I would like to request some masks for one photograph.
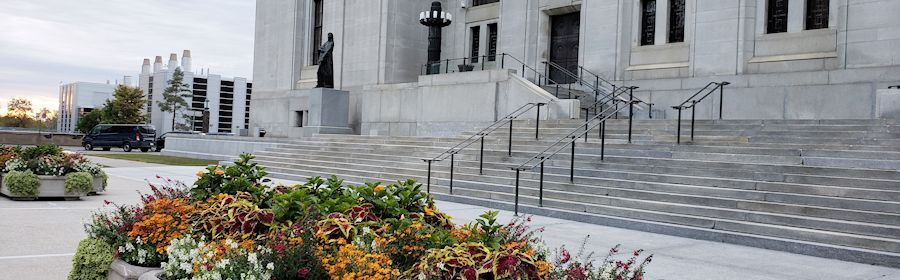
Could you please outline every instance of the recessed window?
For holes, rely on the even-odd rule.
[[[480,37],[480,26],[471,27],[471,45],[470,55],[472,63],[477,63],[479,59]]]
[[[314,0],[313,3],[313,28],[312,55],[312,65],[318,65],[319,61],[319,49],[322,44],[323,10],[323,5],[322,0]]]
[[[669,19],[668,42],[673,43],[684,42],[685,24],[685,0],[670,0],[669,15]]]
[[[641,20],[640,45],[653,45],[655,41],[656,10],[656,0],[641,0]]]
[[[295,111],[296,117],[296,127],[304,127],[307,125],[308,111],[306,110],[303,110],[299,111]]]
[[[477,6],[482,5],[499,2],[501,0],[473,0],[473,6]]]
[[[787,32],[788,6],[788,0],[768,0],[767,5],[767,22],[766,32],[770,34],[773,33],[780,33]]]
[[[488,48],[487,52],[488,57],[488,61],[495,61],[497,53],[498,33],[498,25],[495,23],[487,25],[488,29]]]
[[[808,0],[806,7],[806,18],[805,25],[807,30],[821,29],[828,28],[829,20],[829,0]]]

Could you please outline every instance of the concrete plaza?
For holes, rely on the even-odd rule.
[[[577,250],[586,235],[590,235],[588,248],[603,254],[611,247],[621,243],[624,254],[640,247],[655,257],[648,270],[648,279],[843,279],[851,280],[900,279],[900,269],[890,268],[807,256],[769,250],[655,234],[536,216],[532,218],[534,226],[545,228],[543,236],[551,249],[563,245],[572,250]],[[90,216],[91,211],[101,208],[106,200],[122,203],[139,203],[137,191],[148,191],[146,180],[158,182],[156,175],[191,183],[200,167],[172,167],[97,158],[91,159],[111,167],[106,169],[110,178],[108,191],[102,195],[86,197],[79,201],[43,201],[21,202],[0,198],[0,270],[0,279],[65,279],[71,267],[71,259],[79,241],[85,237],[81,223]],[[457,223],[468,223],[489,208],[439,201],[439,209],[449,213]],[[505,222],[514,217],[511,212],[501,211],[500,221]]]

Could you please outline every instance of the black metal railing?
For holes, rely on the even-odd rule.
[[[698,91],[679,105],[677,106],[672,106],[672,108],[678,111],[676,139],[676,143],[680,145],[681,139],[681,131],[682,111],[686,109],[691,109],[691,141],[694,140],[696,109],[696,105],[718,90],[719,94],[719,107],[718,118],[723,120],[723,109],[724,87],[731,83],[724,81],[722,82],[710,82],[705,87]],[[704,94],[701,97],[697,98],[700,94]]]
[[[630,92],[628,100],[622,98],[621,101],[631,101],[635,100],[640,101],[635,104],[646,104],[648,107],[648,115],[652,120],[652,106],[655,104],[644,101],[633,95],[633,90],[640,87],[617,86],[581,66],[578,66],[578,75],[553,62],[545,61],[545,72],[552,68],[575,80],[578,84],[586,87],[594,92],[595,103],[590,106],[582,108],[589,108],[594,110],[595,114],[605,105],[616,96],[615,93],[624,89]],[[585,74],[589,75],[593,78],[584,78]],[[633,106],[629,114],[633,115]],[[639,110],[645,109],[638,105]],[[602,100],[605,102],[596,102]],[[600,97],[602,93],[603,98]],[[618,105],[618,103],[613,104]]]
[[[576,151],[576,143],[580,138],[585,137],[596,127],[600,125],[601,151],[601,161],[605,159],[605,139],[606,121],[621,110],[625,110],[624,106],[620,108],[616,107],[609,107],[585,122],[589,125],[582,130],[580,126],[558,140],[539,153],[517,166],[511,168],[516,172],[515,185],[515,194],[514,207],[515,215],[518,215],[520,186],[520,176],[522,171],[534,170],[536,168],[540,168],[538,200],[538,206],[543,208],[543,192],[544,166],[545,162],[558,154],[568,147],[571,147],[570,156],[570,182],[574,182],[575,163]],[[616,103],[624,101],[614,99]],[[639,101],[631,101],[632,104]]]
[[[453,190],[455,155],[459,153],[473,144],[480,141],[479,170],[479,174],[483,174],[484,158],[484,138],[499,129],[509,124],[508,149],[508,155],[512,155],[512,145],[513,127],[514,121],[532,109],[536,108],[535,139],[539,139],[540,117],[540,108],[548,103],[528,103],[516,109],[505,117],[482,129],[463,141],[435,157],[422,159],[428,164],[427,173],[427,192],[430,193],[432,163],[439,162],[450,158],[449,194],[452,194]]]
[[[498,69],[497,60],[500,55],[495,55],[491,56],[487,55],[478,56],[468,57],[449,59],[428,63],[421,66],[421,75],[427,75],[478,71]]]

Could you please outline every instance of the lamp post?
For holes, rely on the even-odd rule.
[[[435,74],[439,73],[441,52],[442,28],[451,24],[452,20],[452,14],[442,11],[441,3],[436,1],[432,2],[430,10],[420,13],[419,20],[422,25],[429,27],[429,38],[427,69],[427,74]],[[438,67],[436,69],[432,66],[437,63]]]

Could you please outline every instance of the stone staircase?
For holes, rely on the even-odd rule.
[[[569,180],[570,165],[568,147],[545,164],[542,207],[538,204],[539,173],[523,171],[520,180],[520,212],[659,233],[732,243],[858,262],[900,267],[900,122],[885,120],[833,120],[759,121],[755,120],[697,121],[694,141],[690,141],[689,124],[683,124],[682,145],[674,145],[676,123],[671,120],[635,120],[631,144],[627,144],[628,120],[610,120],[607,125],[605,159],[601,161],[599,131],[593,130],[586,142],[580,139],[576,146],[574,181]],[[353,185],[366,181],[390,182],[411,177],[425,183],[427,165],[421,158],[433,158],[474,133],[470,132],[457,137],[398,137],[335,135],[321,135],[287,142],[258,154],[256,161],[267,168],[273,177],[302,180],[308,177],[337,175]],[[576,120],[541,121],[540,138],[535,140],[534,121],[515,121],[512,136],[512,154],[507,156],[509,130],[501,129],[485,138],[483,174],[479,173],[479,143],[475,144],[455,156],[453,191],[451,196],[449,159],[432,166],[430,191],[438,199],[513,210],[515,173],[512,169],[584,123]]]

